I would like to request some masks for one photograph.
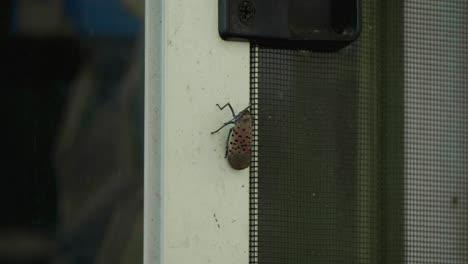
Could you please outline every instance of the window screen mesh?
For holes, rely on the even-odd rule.
[[[362,34],[358,41],[336,53],[317,53],[309,51],[285,50],[251,44],[251,110],[255,121],[253,154],[250,181],[250,263],[468,263],[468,25],[468,3],[464,0],[448,1],[409,0],[405,1],[362,0]]]

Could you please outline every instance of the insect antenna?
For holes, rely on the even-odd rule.
[[[228,103],[226,104],[222,107],[218,104],[216,104],[220,110],[222,110],[228,106],[234,118],[236,116],[235,113],[235,112],[230,104],[231,103]]]

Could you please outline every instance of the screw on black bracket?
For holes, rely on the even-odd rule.
[[[239,6],[239,17],[241,22],[246,23],[250,22],[254,16],[255,14],[255,7],[252,1],[248,0],[245,0],[241,2]]]

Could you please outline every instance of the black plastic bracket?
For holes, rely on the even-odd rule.
[[[218,26],[220,36],[225,40],[246,41],[255,42],[267,46],[297,49],[302,48],[323,51],[336,51],[348,45],[358,38],[361,28],[361,0],[219,0],[219,17]]]

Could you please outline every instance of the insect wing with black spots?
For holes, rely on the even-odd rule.
[[[244,110],[238,117],[233,128],[228,140],[227,151],[227,157],[228,161],[232,168],[237,170],[241,170],[249,167],[250,163],[251,156],[252,134],[252,118],[250,113],[248,110]]]

